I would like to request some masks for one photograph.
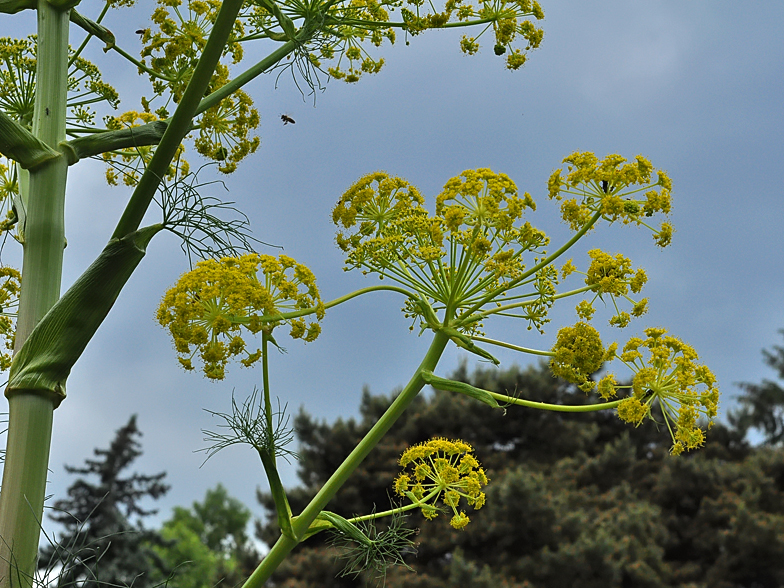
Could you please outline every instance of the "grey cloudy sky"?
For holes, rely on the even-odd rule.
[[[782,109],[784,62],[780,33],[784,20],[784,6],[781,2],[574,0],[543,3],[545,40],[521,72],[509,72],[488,46],[473,58],[460,54],[457,34],[433,32],[383,50],[387,63],[381,73],[352,86],[332,81],[315,99],[303,99],[289,77],[261,76],[248,87],[261,115],[259,152],[226,181],[230,197],[250,217],[255,234],[313,269],[326,300],[375,282],[343,271],[329,216],[336,199],[357,177],[380,168],[408,179],[432,199],[448,179],[469,168],[488,167],[507,174],[540,205],[530,221],[551,234],[555,244],[569,234],[546,195],[546,179],[563,158],[575,150],[646,156],[674,179],[673,246],[659,251],[647,232],[627,227],[603,228],[589,237],[574,256],[578,265],[593,246],[624,253],[649,273],[650,312],[619,335],[606,328],[602,334],[626,338],[650,325],[663,326],[693,345],[719,378],[725,409],[738,391],[734,383],[774,376],[762,363],[760,349],[782,341],[776,330],[784,326],[784,266],[780,248],[784,210],[779,173],[784,157]],[[173,237],[158,237],[68,381],[69,396],[56,411],[49,490],[58,498],[71,482],[62,464],[80,464],[96,446],[104,447],[133,412],[137,414],[145,454],[135,465],[140,472],[167,471],[172,490],[158,504],[165,518],[172,506],[203,498],[205,490],[221,482],[257,514],[255,487],[266,488],[260,464],[250,449],[231,448],[201,467],[202,430],[216,423],[203,409],[227,411],[232,391],[241,399],[260,383],[260,370],[232,367],[224,383],[214,384],[179,369],[167,335],[152,319],[161,295],[188,266]],[[355,415],[363,386],[384,394],[405,383],[418,364],[430,339],[410,334],[396,295],[373,294],[329,311],[316,343],[283,341],[288,353],[272,357],[272,387],[293,414],[303,405],[312,414],[328,420]],[[68,187],[65,287],[75,279],[107,241],[128,193],[105,185],[100,164],[88,162],[72,168]],[[487,324],[488,334],[528,347],[550,348],[559,326],[575,321],[572,302],[555,311],[545,336],[530,333],[522,323]],[[133,68],[96,48],[89,56],[103,66],[106,79],[123,89],[121,109],[138,108],[133,89],[146,87]],[[145,26],[150,0],[140,0],[144,8],[116,14],[106,21],[129,52],[136,53],[140,45],[132,30]],[[450,349],[438,370],[445,375],[455,368],[462,354]],[[14,17],[2,16],[0,34],[19,33]],[[503,367],[529,358],[499,351]],[[294,466],[284,470],[284,482],[295,483]],[[280,113],[288,113],[297,124],[282,126]]]

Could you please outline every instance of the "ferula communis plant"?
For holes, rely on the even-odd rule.
[[[549,182],[550,197],[561,198],[564,218],[575,230],[574,237],[551,252],[546,236],[523,218],[534,206],[532,197],[519,194],[508,177],[485,170],[470,171],[447,183],[431,215],[418,192],[404,181],[376,173],[360,181],[335,209],[347,266],[382,275],[386,282],[322,303],[311,272],[291,259],[256,254],[244,217],[226,222],[215,215],[234,211],[227,203],[201,197],[188,161],[202,156],[229,175],[257,150],[259,118],[248,83],[275,68],[290,69],[296,83],[314,90],[326,74],[351,84],[380,71],[384,62],[374,51],[402,33],[408,42],[431,29],[466,28],[458,47],[467,54],[477,53],[480,39],[488,40],[506,68],[519,69],[541,42],[543,10],[536,1],[449,0],[442,5],[398,0],[364,3],[347,0],[317,0],[306,3],[283,0],[157,0],[148,27],[141,30],[142,54],[133,57],[104,22],[135,0],[105,0],[102,6],[81,6],[78,0],[3,0],[0,13],[38,12],[36,36],[0,41],[0,228],[24,247],[21,278],[10,268],[3,269],[1,334],[14,351],[6,391],[9,419],[0,505],[0,586],[25,588],[33,586],[55,409],[65,400],[68,375],[161,230],[180,236],[185,252],[206,261],[162,306],[159,317],[172,332],[184,368],[200,362],[209,378],[222,378],[229,360],[262,364],[264,379],[258,407],[234,403],[239,415],[225,417],[237,435],[211,437],[224,446],[243,440],[255,444],[277,503],[281,537],[245,585],[259,587],[298,542],[325,528],[357,539],[362,546],[348,569],[367,562],[377,570],[401,561],[408,535],[401,529],[402,513],[422,505],[412,503],[391,508],[395,533],[374,532],[373,517],[344,522],[324,510],[328,501],[426,383],[469,396],[490,405],[527,403],[435,376],[438,360],[449,341],[492,362],[487,346],[500,345],[550,357],[584,389],[591,389],[590,371],[601,345],[582,358],[576,330],[551,351],[539,351],[485,338],[481,325],[496,316],[521,317],[530,329],[544,329],[550,307],[561,298],[586,294],[577,309],[582,322],[590,320],[595,298],[612,300],[618,327],[645,311],[644,299],[634,300],[644,279],[615,253],[595,254],[584,284],[571,292],[558,290],[565,275],[579,271],[574,264],[556,268],[553,263],[600,220],[649,226],[662,247],[672,238],[671,226],[650,224],[653,216],[669,211],[670,180],[641,157],[627,164],[615,155],[600,161],[590,154],[571,155],[565,175],[555,174]],[[387,412],[302,513],[292,514],[277,473],[276,458],[286,456],[283,410],[273,412],[267,374],[268,349],[283,324],[291,336],[312,342],[317,336],[324,311],[357,295],[383,289],[398,292],[415,329],[430,333],[432,343],[421,364]],[[624,396],[590,408],[617,408],[633,423],[655,415],[657,405],[684,450],[700,445],[696,416],[715,414],[715,382],[691,351],[650,335],[618,356],[636,373],[631,394],[607,379],[598,387],[601,397]],[[61,297],[66,189],[69,169],[90,157],[107,163],[107,182],[133,190],[102,252]],[[147,77],[151,86],[126,112],[115,112],[120,95],[102,79],[99,66],[83,58],[86,46],[96,43],[103,49],[102,63]],[[269,52],[248,65],[246,45],[263,39]],[[142,227],[152,202],[162,206],[162,221]],[[236,276],[236,292],[221,281]],[[581,411],[584,407],[537,407]],[[77,185],[68,198],[79,198]]]
[[[281,411],[273,426],[266,346],[276,326],[288,323],[291,337],[312,340],[303,320],[320,320],[329,308],[377,290],[392,290],[404,296],[403,310],[421,333],[432,332],[432,343],[421,364],[392,405],[300,514],[292,514],[277,472],[275,456],[290,454],[272,441],[261,443],[244,433],[227,442],[224,436],[209,432],[208,439],[219,442],[207,450],[211,454],[229,444],[245,442],[257,448],[271,485],[282,535],[246,585],[259,587],[294,546],[316,533],[329,530],[348,557],[345,573],[357,573],[364,567],[381,576],[389,565],[405,565],[403,555],[411,546],[399,517],[416,508],[429,520],[449,511],[451,526],[459,530],[471,522],[464,508],[480,509],[485,503],[483,488],[489,480],[468,442],[437,437],[406,450],[400,458],[401,473],[391,484],[401,503],[385,511],[347,519],[325,509],[327,503],[425,385],[466,395],[496,408],[517,406],[571,412],[616,409],[620,419],[638,426],[644,419],[662,419],[673,440],[674,456],[704,444],[703,417],[709,422],[716,416],[718,397],[715,378],[691,347],[659,328],[645,328],[646,339],[631,337],[619,353],[617,342],[605,346],[597,329],[590,324],[596,299],[611,301],[610,324],[621,329],[646,312],[647,299],[636,300],[648,277],[625,256],[592,249],[584,272],[570,259],[559,268],[555,264],[588,232],[604,222],[647,226],[661,248],[669,243],[672,229],[666,221],[654,226],[654,217],[669,213],[671,182],[640,155],[631,163],[614,154],[600,160],[590,153],[576,153],[566,158],[567,174],[554,173],[549,180],[549,197],[562,201],[561,213],[575,234],[551,251],[549,238],[526,219],[537,207],[531,194],[521,194],[510,177],[486,169],[468,170],[447,182],[435,201],[435,213],[428,212],[424,197],[409,181],[376,171],[361,178],[340,198],[331,215],[338,228],[336,242],[346,255],[346,269],[384,277],[384,285],[372,286],[322,303],[309,270],[286,257],[246,256],[201,263],[165,294],[158,319],[170,332],[184,368],[190,369],[191,344],[209,352],[222,336],[228,341],[219,371],[211,368],[216,360],[201,351],[207,377],[219,379],[230,356],[248,352],[239,332],[262,333],[263,398],[259,397],[258,424],[247,424],[247,407],[231,416],[221,415],[228,423],[243,422],[242,431],[259,431],[259,439],[291,439],[280,431]],[[438,360],[449,342],[483,359],[499,363],[488,349],[492,345],[548,357],[554,374],[598,396],[596,403],[574,406],[550,405],[485,390],[434,375]],[[577,323],[559,329],[553,349],[539,350],[485,337],[484,322],[505,317],[522,319],[530,331],[545,331],[551,306],[570,296],[576,298]],[[592,375],[614,360],[631,369],[632,384],[622,385],[611,372],[596,382]],[[290,282],[276,282],[272,268],[289,267],[297,277]],[[392,532],[377,532],[372,521],[393,516]],[[568,290],[562,286],[572,276],[583,276],[582,285]],[[286,293],[276,305],[271,283]],[[245,366],[258,357],[252,354],[239,360]]]

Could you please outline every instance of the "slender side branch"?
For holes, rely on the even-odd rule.
[[[200,114],[213,107],[258,76],[278,63],[297,48],[301,41],[293,40],[285,43],[266,57],[221,87],[204,98],[199,104],[194,115]]]
[[[70,21],[81,28],[90,35],[94,36],[105,43],[104,53],[115,46],[115,36],[109,29],[89,19],[72,8],[69,15]]]
[[[285,491],[276,466],[274,458],[270,453],[261,449],[257,449],[266,473],[270,487],[271,492],[276,509],[278,522],[282,535],[286,536],[295,541],[295,537],[292,527],[292,515]]]
[[[560,405],[531,401],[502,394],[486,391],[495,399],[504,403],[513,404],[530,408],[560,412],[570,412],[574,413],[591,412],[617,408],[623,399],[598,404],[576,405]]]
[[[545,351],[519,346],[502,341],[492,339],[473,335],[469,335],[472,340],[486,343],[510,349],[516,351],[530,354],[550,357],[555,355],[552,351]]]
[[[459,382],[438,377],[431,374],[425,374],[425,379],[432,387],[443,390],[463,393],[485,402],[488,396],[497,407],[496,400],[506,404],[513,404],[543,410],[578,413],[585,412],[590,412],[616,408],[624,399],[598,404],[576,405],[560,405],[531,401],[474,387],[464,382]]]
[[[418,297],[413,293],[403,288],[396,286],[373,286],[360,289],[323,304],[325,310],[336,306],[361,295],[375,291],[391,291],[400,293],[412,299],[418,300]],[[309,308],[272,315],[263,315],[258,317],[258,320],[263,323],[269,323],[280,322],[313,314],[317,312],[318,307],[311,307]],[[251,323],[249,318],[245,319],[238,317],[232,317],[237,323],[246,324]]]

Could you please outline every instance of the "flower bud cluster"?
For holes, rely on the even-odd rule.
[[[611,358],[615,351],[615,346],[605,349],[598,331],[592,326],[583,322],[579,322],[574,325],[561,328],[558,333],[556,342],[551,350],[554,354],[550,362],[550,367],[553,374],[579,386],[582,391],[589,392],[597,385],[590,379],[591,375],[599,370],[604,362]]]

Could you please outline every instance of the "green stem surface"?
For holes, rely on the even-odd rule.
[[[44,498],[55,400],[48,395],[32,390],[9,397],[8,438],[0,504],[0,587],[27,588],[33,584]],[[29,178],[21,291],[14,349],[19,350],[38,323],[59,298],[61,283],[63,249],[65,244],[64,215],[67,162],[65,157],[57,157],[30,170]],[[69,13],[55,8],[45,0],[39,0],[37,8],[38,16],[36,89],[33,125],[33,134],[39,141],[53,149],[65,139]]]

